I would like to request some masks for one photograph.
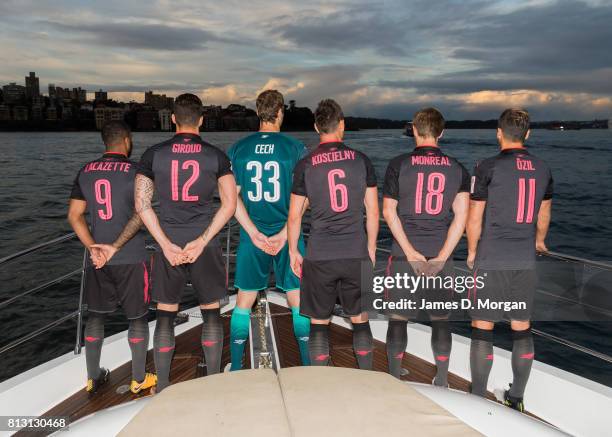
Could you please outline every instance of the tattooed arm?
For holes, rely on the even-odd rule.
[[[132,238],[138,233],[142,226],[143,222],[139,215],[135,212],[113,244],[94,244],[92,247],[100,249],[106,257],[106,263]]]
[[[208,227],[201,236],[187,244],[184,251],[187,262],[194,262],[200,255],[209,242],[213,239],[231,218],[235,214],[237,203],[237,192],[235,180],[233,174],[226,174],[218,179],[218,187],[221,205]]]
[[[141,174],[137,174],[135,181],[135,210],[150,233],[160,246],[168,262],[173,266],[177,265],[181,263],[182,249],[171,242],[162,229],[157,216],[152,207],[152,200],[154,192],[154,182],[149,178]]]

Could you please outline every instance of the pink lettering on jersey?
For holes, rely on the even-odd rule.
[[[175,153],[186,154],[197,153],[201,152],[202,148],[202,145],[197,143],[190,143],[184,144],[176,143],[172,145],[172,152]]]
[[[337,150],[328,152],[316,154],[312,156],[312,165],[315,166],[320,164],[340,161],[349,160],[354,160],[356,155],[354,150]]]
[[[535,169],[531,160],[523,159],[517,157],[516,160],[516,167],[518,170],[527,171],[535,171]]]
[[[86,165],[84,171],[85,173],[97,171],[110,172],[129,172],[131,165],[129,162],[103,161],[96,161],[90,163]]]
[[[449,158],[445,156],[429,155],[430,156],[420,155],[412,155],[412,165],[419,165],[442,166],[451,166]]]

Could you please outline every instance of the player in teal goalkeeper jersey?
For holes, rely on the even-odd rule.
[[[303,365],[309,365],[308,346],[310,323],[308,318],[299,314],[299,296],[300,280],[292,271],[289,260],[286,225],[291,192],[293,169],[305,153],[304,144],[280,132],[284,113],[284,102],[282,94],[275,90],[266,90],[257,97],[257,110],[260,121],[260,130],[236,143],[228,152],[239,191],[238,204],[235,215],[241,226],[234,286],[238,291],[236,305],[231,318],[230,350],[232,371],[241,369],[245,346],[249,330],[250,313],[258,292],[268,287],[269,273],[273,265],[277,289],[285,292],[292,312],[294,331],[298,343]],[[303,253],[304,244],[300,236],[300,247]]]

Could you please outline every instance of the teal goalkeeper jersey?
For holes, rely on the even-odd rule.
[[[292,183],[292,177],[294,168],[297,163],[305,154],[305,148],[303,144],[294,138],[280,133],[258,132],[239,141],[229,150],[228,155],[232,163],[232,168],[237,183],[241,188],[241,197],[251,219],[260,231],[268,235],[278,232],[285,224],[287,220]]]

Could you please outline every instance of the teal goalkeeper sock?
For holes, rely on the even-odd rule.
[[[310,330],[310,318],[300,315],[299,307],[291,307],[293,323],[294,333],[299,347],[302,365],[306,366],[310,365],[309,349],[308,346]]]
[[[232,313],[230,328],[231,371],[239,370],[242,369],[242,363],[246,342],[248,338],[249,332],[250,319],[251,309],[235,307]]]

